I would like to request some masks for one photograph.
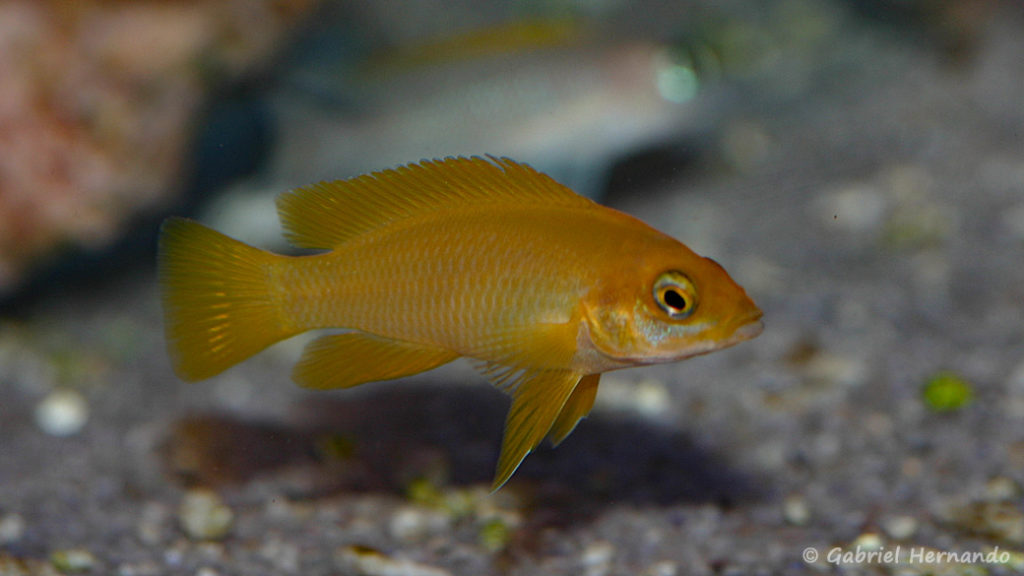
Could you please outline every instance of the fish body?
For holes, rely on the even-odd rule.
[[[734,344],[759,334],[761,312],[720,266],[638,220],[580,196],[528,166],[507,159],[450,158],[302,188],[280,195],[277,204],[286,237],[296,246],[326,251],[306,256],[282,256],[254,248],[186,219],[168,219],[161,234],[160,271],[169,352],[177,374],[188,381],[211,377],[277,341],[310,330],[342,328],[348,332],[321,336],[307,346],[292,375],[299,384],[316,389],[342,388],[415,374],[463,357],[470,358],[491,381],[513,397],[494,486],[501,487],[523,459],[546,435],[558,444],[591,409],[601,372],[632,366],[678,360]]]

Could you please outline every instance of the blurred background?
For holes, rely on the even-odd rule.
[[[1024,9],[1019,2],[990,0],[678,0],[375,1],[313,0],[1,0],[0,5],[0,574],[80,572],[131,574],[606,574],[819,573],[842,568],[823,559],[831,546],[1008,552],[1007,560],[948,573],[1019,573],[1024,560],[1024,114]],[[159,223],[170,214],[191,216],[250,243],[286,252],[272,199],[289,188],[430,158],[482,154],[507,156],[532,165],[591,198],[636,215],[722,263],[766,311],[766,332],[736,349],[681,364],[615,373],[604,380],[596,411],[558,451],[540,449],[498,496],[486,496],[507,402],[464,365],[358,391],[312,394],[287,381],[302,342],[287,342],[216,379],[191,387],[176,380],[164,355],[154,262]],[[904,563],[861,566],[866,574],[922,567]],[[807,546],[822,551],[818,563],[801,559]]]

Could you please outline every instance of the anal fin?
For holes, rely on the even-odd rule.
[[[294,368],[292,375],[295,382],[306,388],[321,389],[346,388],[369,382],[399,378],[426,371],[447,363],[457,358],[458,354],[445,349],[385,338],[359,332],[350,332],[341,334],[322,336],[307,345],[300,360]]]
[[[551,428],[549,438],[554,446],[558,446],[574,430],[580,420],[588,415],[593,406],[598,388],[600,374],[591,374],[582,377],[565,404]]]
[[[491,490],[497,490],[508,480],[529,452],[533,450],[547,434],[580,380],[580,374],[566,370],[522,371],[503,382],[503,387],[511,391],[513,400],[506,422],[503,443]]]

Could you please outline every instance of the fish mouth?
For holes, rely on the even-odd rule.
[[[736,328],[726,337],[722,340],[695,347],[681,354],[677,351],[660,355],[650,356],[640,360],[632,357],[631,362],[639,364],[651,364],[683,360],[688,358],[705,354],[734,346],[744,341],[752,339],[761,334],[764,328],[761,311],[757,310],[735,322]]]
[[[736,327],[723,347],[729,347],[744,341],[752,339],[761,334],[764,329],[764,323],[762,319],[763,314],[759,309],[755,309],[755,311],[743,317],[734,323]]]
[[[734,332],[734,337],[737,342],[751,339],[761,334],[764,329],[764,323],[761,319],[762,314],[758,313],[757,315],[750,318]]]

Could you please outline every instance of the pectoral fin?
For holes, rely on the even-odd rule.
[[[598,388],[600,374],[591,374],[582,377],[565,404],[550,430],[549,437],[553,445],[557,446],[573,431],[580,420],[588,415],[593,406]]]
[[[502,448],[491,490],[499,489],[514,472],[528,453],[533,450],[548,433],[580,379],[580,374],[564,370],[522,371],[502,381],[502,386],[513,394],[513,402],[507,417]]]
[[[426,371],[456,359],[458,354],[442,348],[428,347],[408,342],[384,338],[358,332],[322,336],[307,345],[300,360],[294,368],[292,378],[301,386],[314,389],[346,388],[369,382],[403,377]]]

